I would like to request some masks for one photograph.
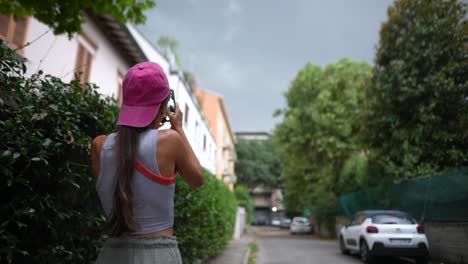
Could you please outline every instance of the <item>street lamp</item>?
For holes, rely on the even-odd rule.
[[[277,207],[272,207],[271,211],[272,210],[274,212],[278,211],[277,210]]]

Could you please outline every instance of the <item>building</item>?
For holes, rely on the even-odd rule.
[[[10,16],[0,15],[0,39],[8,43],[10,47],[17,49],[18,54],[27,60],[27,75],[31,75],[41,70],[45,73],[58,77],[67,82],[73,80],[77,75],[82,83],[91,82],[97,85],[101,94],[115,97],[121,104],[122,89],[121,85],[124,75],[129,68],[136,63],[149,60],[160,64],[168,76],[170,86],[175,92],[175,98],[184,113],[184,131],[202,166],[212,173],[216,174],[216,163],[217,145],[198,104],[189,86],[178,69],[166,58],[130,24],[122,24],[110,15],[96,15],[90,12],[85,12],[82,27],[82,33],[73,35],[70,39],[67,35],[54,35],[51,29],[31,16],[17,22]]]
[[[232,129],[225,105],[223,97],[216,93],[198,88],[195,89],[195,94],[201,103],[203,112],[207,120],[214,137],[218,150],[216,157],[216,174],[219,179],[221,179],[233,190],[236,179],[234,170],[236,158],[236,152],[235,148],[236,140],[236,136]]]

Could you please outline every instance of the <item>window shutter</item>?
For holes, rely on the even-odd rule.
[[[91,49],[95,51],[98,47],[83,33],[79,36],[78,43],[78,49],[76,62],[75,67],[75,71],[77,74],[81,74],[80,83],[84,84],[85,83],[89,82],[93,56]]]
[[[90,52],[80,43],[78,46],[78,51],[75,70],[76,69],[76,74],[81,74],[80,82],[84,84],[85,83],[89,81],[91,65],[92,61],[92,56]]]
[[[25,42],[27,25],[27,21],[26,19],[23,19],[16,21],[15,31],[14,32],[13,39],[12,43],[18,48],[24,46]]]
[[[88,50],[84,49],[84,60],[85,64],[83,69],[83,73],[81,81],[83,84],[87,82],[89,82],[90,73],[92,61],[92,56],[90,52]]]
[[[8,40],[8,31],[10,24],[10,16],[0,15],[0,38],[5,39],[3,40]]]

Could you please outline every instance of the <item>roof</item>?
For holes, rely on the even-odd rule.
[[[102,33],[110,40],[124,57],[129,65],[133,65],[143,61],[148,61],[146,56],[137,43],[124,24],[123,24],[110,14],[106,14],[96,15],[90,11],[86,11],[87,15],[96,23],[97,27],[101,29]]]
[[[247,132],[243,131],[241,132],[236,132],[236,135],[241,136],[248,136],[252,135],[259,136],[259,135],[262,136],[270,136],[270,133],[266,132],[259,131],[255,132]]]

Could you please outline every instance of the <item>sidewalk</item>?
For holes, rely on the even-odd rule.
[[[219,255],[214,258],[209,260],[206,264],[247,264],[248,258],[249,247],[249,243],[253,240],[253,236],[249,234],[243,234],[240,239],[236,240],[232,240],[226,249]]]

